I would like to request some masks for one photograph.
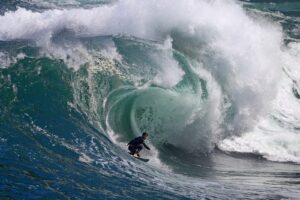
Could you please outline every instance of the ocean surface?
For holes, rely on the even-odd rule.
[[[101,0],[1,0],[0,5],[0,199],[168,199],[300,199],[300,1],[266,0]],[[146,130],[150,136],[146,142],[152,150],[143,150],[140,155],[151,160],[146,163],[131,157],[127,152],[126,143]]]

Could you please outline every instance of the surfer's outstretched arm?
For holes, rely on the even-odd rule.
[[[151,149],[143,142],[144,143],[142,143],[145,148],[149,150]]]

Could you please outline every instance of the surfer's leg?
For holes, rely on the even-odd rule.
[[[131,155],[134,155],[136,152],[136,148],[134,146],[130,145],[129,144],[128,150],[129,150]]]
[[[140,145],[136,147],[136,154],[139,158],[140,157],[139,152],[144,148],[142,147],[144,146]]]
[[[129,153],[134,156],[137,155],[135,156],[140,157],[139,152],[142,148],[141,146],[134,146],[132,145],[128,147],[128,149],[130,152]]]

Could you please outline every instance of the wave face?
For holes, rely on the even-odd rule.
[[[106,198],[111,199],[131,198],[196,199],[268,198],[273,199],[287,198],[296,199],[299,195],[297,182],[300,160],[300,106],[299,71],[300,55],[298,15],[292,10],[297,3],[268,3],[257,1],[251,2],[191,0],[187,1],[151,0],[146,1],[134,0],[113,1],[53,0],[15,1],[1,3],[0,16],[0,122],[1,189],[0,197],[30,199],[44,197],[86,199]],[[150,133],[149,144],[152,150],[142,152],[143,157],[151,158],[149,163],[143,163],[128,156],[126,150],[127,142],[145,131]]]

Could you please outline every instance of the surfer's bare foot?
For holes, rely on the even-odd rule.
[[[139,153],[136,153],[136,156],[139,157],[140,157]]]

